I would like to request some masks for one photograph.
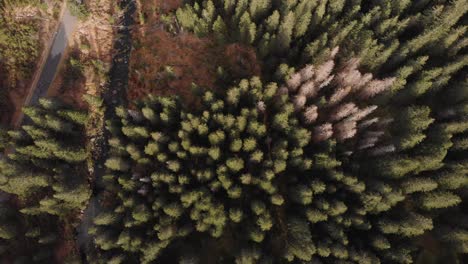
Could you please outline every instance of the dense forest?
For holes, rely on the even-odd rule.
[[[88,113],[75,110],[56,99],[41,99],[39,106],[23,109],[28,118],[20,131],[0,131],[0,149],[6,153],[0,163],[0,197],[2,201],[0,219],[0,256],[8,263],[54,262],[57,245],[72,237],[88,204],[93,204],[95,214],[87,231],[92,241],[81,258],[71,253],[69,263],[226,263],[247,264],[260,263],[359,264],[390,263],[466,263],[468,250],[468,155],[467,0],[368,1],[361,0],[187,0],[177,10],[161,15],[162,26],[173,35],[188,34],[213,40],[218,45],[240,44],[253,48],[262,70],[246,78],[234,78],[233,69],[219,64],[215,85],[209,88],[192,83],[193,100],[189,102],[182,96],[149,95],[112,108],[106,98],[86,97],[91,110],[110,111],[105,120],[106,147],[103,175],[93,174],[92,144],[85,133],[90,127]]]
[[[0,148],[10,154],[0,161],[0,187],[2,198],[0,237],[0,255],[5,257],[4,261],[12,259],[17,263],[46,262],[54,259],[54,246],[71,230],[63,230],[71,227],[78,221],[76,212],[82,210],[90,198],[90,189],[87,178],[86,157],[86,152],[83,147],[84,139],[84,126],[87,117],[85,113],[70,109],[57,100],[41,99],[39,107],[28,107],[23,110],[28,117],[21,130],[2,132],[2,140]]]

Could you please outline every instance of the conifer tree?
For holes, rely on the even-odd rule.
[[[34,214],[45,213],[57,215],[65,215],[72,211],[83,209],[89,198],[90,193],[86,177],[82,170],[86,156],[83,146],[84,140],[83,127],[87,114],[71,109],[56,99],[41,99],[39,107],[30,107],[24,110],[32,118],[32,124],[24,126],[21,130],[9,133],[12,140],[11,144],[16,152],[7,156],[1,161],[0,170],[3,180],[0,189],[9,193],[15,194],[25,201],[30,201],[22,211],[27,214]]]

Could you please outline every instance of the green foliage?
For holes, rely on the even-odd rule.
[[[77,17],[81,20],[85,20],[90,15],[88,10],[85,4],[80,3],[77,1],[71,0],[67,0],[67,4],[70,10],[71,14]]]
[[[288,223],[289,234],[288,241],[288,246],[286,256],[289,262],[293,261],[294,259],[298,259],[302,261],[308,261],[312,260],[312,257],[316,251],[316,249],[312,240],[312,236],[307,222],[303,220],[295,219],[290,219]]]
[[[98,261],[114,263],[147,263],[167,261],[189,263],[411,263],[424,243],[414,243],[431,235],[457,252],[466,252],[466,194],[468,165],[466,161],[467,107],[465,18],[468,6],[466,0],[444,1],[394,1],[226,0],[190,0],[175,11],[176,26],[224,45],[237,42],[254,48],[261,66],[261,77],[239,80],[218,79],[212,91],[199,89],[195,103],[189,107],[177,97],[152,96],[116,109],[117,116],[108,121],[109,145],[101,213],[95,218],[91,232],[95,243]],[[76,138],[79,127],[87,121],[85,115],[72,111],[49,111],[59,107],[47,101],[40,109],[24,109],[36,125],[7,136],[17,142],[16,153],[9,157],[15,164],[2,164],[1,188],[25,197],[46,190],[53,194],[22,210],[31,216],[44,212],[59,215],[79,206],[86,198],[82,180],[72,184],[61,180],[66,172],[82,163],[85,156],[78,143],[69,147],[64,137]],[[87,98],[92,106],[102,109],[104,101],[96,98]],[[43,173],[23,173],[24,164],[31,166]],[[22,175],[22,183],[10,175]],[[176,68],[166,68],[168,75]],[[166,23],[173,21],[168,13]]]
[[[430,107],[409,107],[401,112],[401,116],[398,118],[398,122],[395,122],[394,124],[397,135],[394,136],[399,140],[396,144],[401,150],[409,149],[413,147],[422,142],[425,137],[424,131],[430,124],[434,122],[434,118],[430,118]]]
[[[422,194],[419,200],[420,206],[425,209],[443,208],[450,207],[456,205],[461,202],[461,201],[460,197],[449,192],[429,192],[431,193]]]
[[[0,174],[3,179],[0,187],[3,191],[17,195],[26,202],[27,208],[20,210],[26,214],[48,214],[64,216],[77,210],[83,209],[89,199],[90,193],[84,170],[86,153],[83,147],[84,139],[83,122],[86,118],[86,114],[66,107],[63,103],[52,99],[40,99],[40,107],[29,107],[24,111],[32,120],[31,124],[23,127],[22,130],[9,132],[9,136],[13,141],[9,143],[16,152],[7,156],[0,164]]]
[[[117,110],[121,118],[118,122],[120,130],[114,129],[110,143],[113,155],[105,162],[110,174],[121,175],[113,179],[109,178],[108,186],[119,204],[131,210],[131,219],[127,220],[122,216],[107,218],[100,216],[95,220],[98,235],[111,225],[130,232],[143,228],[146,233],[139,236],[144,242],[151,237],[157,237],[159,242],[172,243],[176,240],[191,235],[194,230],[216,238],[222,236],[228,224],[240,229],[253,218],[254,223],[245,234],[244,240],[260,243],[265,239],[265,233],[272,229],[276,221],[272,213],[273,207],[284,205],[285,198],[279,193],[274,179],[283,174],[290,161],[288,153],[292,148],[306,145],[310,138],[310,134],[290,133],[297,129],[290,124],[299,124],[293,116],[292,107],[287,100],[277,101],[271,84],[265,85],[257,78],[240,81],[237,87],[233,87],[224,93],[205,92],[202,97],[202,107],[190,113],[181,108],[177,98],[151,97],[137,103],[138,109],[130,116],[123,107]],[[250,188],[254,188],[265,197],[252,203],[250,210],[234,206],[230,201],[239,201],[245,198]],[[280,114],[288,126],[269,126]],[[258,101],[263,101],[269,111],[268,114],[258,111]],[[136,128],[142,131],[152,131],[150,138],[134,132]],[[163,113],[175,118],[167,121],[157,118]],[[151,173],[151,178],[146,178],[137,171],[142,169]],[[115,248],[104,242],[99,244],[102,250]],[[155,258],[163,248],[155,245],[157,249],[149,259]],[[147,261],[146,254],[135,254],[141,261]],[[266,139],[268,130],[276,137],[270,141]],[[146,118],[144,123],[132,117],[141,115]],[[300,153],[292,155],[296,161],[301,161]],[[122,142],[132,142],[122,151]],[[161,194],[158,198],[151,194],[156,189]],[[120,246],[121,251],[134,252],[128,248]],[[141,203],[140,197],[148,197],[148,202]],[[218,107],[213,109],[213,102],[223,102],[226,97],[224,103],[217,103]],[[270,148],[275,149],[270,155],[266,156]],[[140,163],[139,160],[152,160],[152,162]],[[226,200],[219,199],[219,195],[226,195]],[[156,223],[153,229],[148,223]],[[126,211],[113,210],[121,214]]]

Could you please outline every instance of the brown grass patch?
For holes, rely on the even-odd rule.
[[[170,95],[179,95],[191,102],[192,98],[191,87],[193,83],[205,88],[214,88],[217,77],[218,66],[222,67],[231,78],[241,78],[260,74],[260,67],[253,49],[240,44],[216,45],[211,38],[200,38],[188,33],[182,33],[175,36],[161,29],[157,29],[152,32],[147,31],[146,36],[139,39],[139,43],[132,52],[130,68],[130,79],[128,95],[130,100],[140,98],[148,94],[153,94],[165,96]]]
[[[232,74],[234,78],[246,78],[255,75],[259,76],[261,73],[261,68],[255,52],[253,47],[243,45],[238,43],[234,43],[224,47],[223,58],[223,66],[227,69],[229,74]]]
[[[86,92],[86,88],[85,85],[86,79],[81,72],[74,68],[70,63],[70,58],[74,58],[79,59],[81,55],[80,51],[75,48],[74,50],[68,51],[59,68],[58,73],[55,78],[53,82],[49,88],[47,95],[51,97],[57,97],[67,104],[75,107],[81,109],[86,109],[87,105],[83,100],[83,96]]]
[[[162,30],[157,30],[152,33],[148,33],[145,39],[141,40],[141,48],[136,48],[132,54],[129,93],[129,99],[134,99],[139,98],[149,93],[161,95],[169,95],[178,94],[187,99],[190,97],[190,89],[192,82],[204,87],[212,87],[215,81],[216,69],[214,61],[218,59],[207,51],[215,49],[208,39],[200,39],[188,34],[184,34],[174,37]]]
[[[83,96],[86,92],[85,87],[85,80],[81,78],[80,79],[69,82],[65,85],[63,80],[58,80],[59,89],[51,92],[48,96],[54,97],[58,97],[64,102],[68,105],[81,109],[87,109],[87,104],[83,101]]]
[[[240,44],[232,44],[222,45],[218,44],[211,38],[199,38],[192,34],[184,32],[176,34],[168,33],[159,20],[159,16],[176,10],[184,2],[181,0],[137,0],[136,20],[137,24],[133,33],[134,47],[131,55],[129,80],[128,99],[132,100],[141,98],[149,94],[165,96],[174,95],[179,95],[189,103],[194,101],[191,89],[192,83],[205,88],[215,88],[218,77],[218,66],[222,67],[225,73],[231,79],[245,78],[254,75],[259,75],[261,70],[254,48]]]
[[[159,14],[168,13],[174,11],[183,4],[183,0],[136,0],[137,14],[141,13],[147,18],[151,21],[155,21],[159,18]]]

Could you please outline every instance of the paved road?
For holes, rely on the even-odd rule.
[[[25,106],[37,105],[40,98],[46,96],[49,88],[57,72],[65,51],[68,45],[68,42],[72,35],[77,25],[78,19],[70,13],[68,7],[66,7],[58,30],[54,37],[48,56],[43,66],[37,83],[29,95],[25,102]]]

